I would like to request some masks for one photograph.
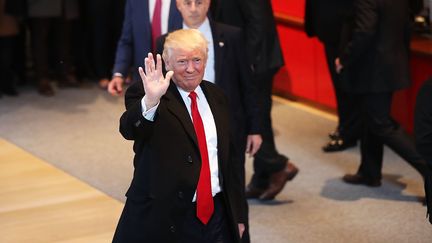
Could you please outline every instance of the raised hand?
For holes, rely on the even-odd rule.
[[[139,66],[139,74],[140,74],[145,92],[144,102],[145,102],[147,109],[148,109],[157,105],[161,97],[161,96],[165,94],[170,82],[170,80],[173,75],[173,71],[168,71],[166,75],[167,76],[163,77],[162,70],[162,62],[161,57],[158,53],[156,59],[156,64],[152,53],[148,53],[148,57],[144,58],[145,73],[143,68]]]

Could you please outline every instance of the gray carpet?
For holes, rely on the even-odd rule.
[[[359,161],[358,147],[341,153],[325,154],[319,149],[326,141],[326,134],[335,127],[336,121],[312,113],[283,102],[275,101],[273,111],[273,119],[277,146],[280,152],[288,155],[300,169],[298,176],[288,184],[274,202],[262,203],[254,200],[250,201],[250,210],[252,242],[270,242],[274,243],[299,242],[431,242],[432,236],[432,227],[425,218],[425,208],[417,200],[424,195],[421,178],[416,172],[391,151],[385,150],[384,174],[383,185],[379,188],[346,185],[339,179],[344,173],[355,172]],[[123,139],[118,132],[118,120],[123,110],[123,98],[110,97],[106,92],[90,85],[86,88],[60,90],[55,97],[48,98],[39,96],[32,88],[25,88],[18,98],[3,97],[0,101],[0,137],[7,140],[115,198],[122,201],[132,175],[132,143]],[[251,161],[247,161],[247,176],[250,177],[252,170]]]

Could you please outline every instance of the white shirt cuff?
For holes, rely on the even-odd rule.
[[[157,105],[147,110],[144,100],[145,95],[141,100],[142,110],[142,114],[145,119],[150,121],[154,121],[154,116],[158,107],[159,103],[158,101]]]

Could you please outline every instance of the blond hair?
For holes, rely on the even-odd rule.
[[[207,41],[200,31],[193,29],[181,29],[170,33],[166,38],[164,45],[164,49],[162,55],[162,56],[165,61],[169,59],[174,49],[180,49],[188,51],[199,50],[203,53],[206,61],[208,53],[208,45]]]

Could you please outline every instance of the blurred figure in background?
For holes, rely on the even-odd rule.
[[[123,91],[123,84],[131,71],[132,82],[139,80],[138,68],[148,53],[153,51],[156,38],[163,34],[173,30],[181,29],[182,25],[182,19],[180,14],[177,9],[175,0],[141,0],[127,0],[126,2],[122,33],[118,43],[116,52],[112,78],[108,86],[108,92],[113,95],[120,95]]]
[[[432,77],[427,80],[424,83],[421,87],[417,95],[416,101],[414,123],[414,131],[416,146],[419,152],[427,162],[430,169],[432,169]],[[425,178],[425,191],[426,197],[427,211],[429,218],[430,223],[432,223],[432,179],[430,174],[429,176]]]
[[[336,72],[334,61],[345,44],[343,35],[349,33],[343,33],[344,25],[350,25],[348,20],[351,15],[352,10],[353,0],[306,0],[305,15],[305,30],[308,36],[312,37],[316,36],[324,44],[326,58],[329,71],[333,83],[336,99],[338,116],[339,120],[338,125],[335,131],[329,134],[330,140],[323,148],[323,152],[328,152],[341,151],[345,149],[356,145],[362,131],[359,104],[358,100],[353,96],[341,89],[341,81],[339,76]]]
[[[357,96],[361,103],[362,111],[361,115],[365,126],[361,139],[361,162],[357,172],[353,174],[346,174],[343,178],[344,182],[355,185],[366,185],[372,187],[381,186],[384,145],[388,146],[405,160],[421,174],[423,178],[427,178],[429,171],[425,161],[417,151],[411,139],[397,122],[390,116],[392,99],[394,91],[408,87],[410,83],[410,78],[408,61],[410,37],[409,0],[396,1],[390,0],[355,0],[354,5],[354,23],[351,40],[335,63],[337,72],[342,73],[342,88],[351,94]]]
[[[87,54],[90,58],[90,66],[91,66],[99,86],[103,89],[107,89],[107,87],[112,75],[112,66],[113,68],[117,43],[121,34],[125,4],[125,0],[84,0],[82,3],[86,12],[85,17],[85,23],[87,24],[88,32],[89,47],[90,53]]]
[[[254,157],[254,174],[246,189],[246,198],[257,198],[261,200],[272,200],[283,188],[288,180],[292,180],[296,176],[298,169],[286,156],[279,153],[276,148],[272,126],[271,116],[272,100],[272,88],[274,76],[277,72],[284,64],[282,52],[279,40],[270,0],[251,0],[247,1],[233,0],[213,0],[211,7],[211,16],[217,21],[242,28],[245,34],[246,45],[249,62],[253,71],[253,81],[257,88],[257,94],[256,99],[262,115],[261,124],[261,132],[263,141],[261,147]]]
[[[32,51],[35,74],[38,86],[39,93],[46,96],[50,96],[54,95],[54,90],[51,84],[52,79],[56,80],[60,86],[69,87],[78,85],[77,81],[73,74],[71,56],[71,47],[70,38],[71,20],[78,18],[79,14],[77,0],[28,0],[28,12],[32,44]],[[55,71],[54,78],[50,73],[51,66]]]
[[[18,94],[16,87],[16,80],[17,74],[13,72],[13,67],[17,57],[16,51],[18,50],[17,41],[20,30],[20,20],[24,14],[24,6],[22,1],[18,0],[0,0],[0,74],[1,72],[0,81],[0,98],[3,94],[11,96],[17,96]]]

